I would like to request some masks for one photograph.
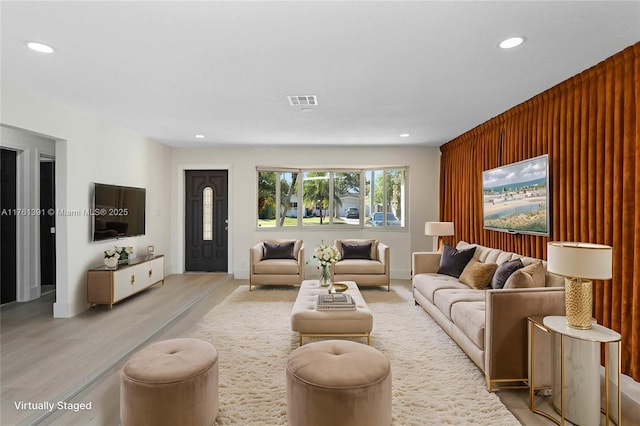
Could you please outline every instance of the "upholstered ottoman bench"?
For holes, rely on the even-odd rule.
[[[349,286],[345,293],[351,295],[356,304],[356,310],[334,311],[322,311],[316,310],[316,303],[319,294],[327,294],[329,289],[320,287],[318,280],[303,280],[291,313],[291,329],[300,333],[299,340],[302,346],[303,337],[319,336],[324,337],[366,337],[368,345],[370,341],[370,335],[373,325],[373,316],[354,281],[341,281]]]
[[[213,345],[204,340],[189,338],[179,338],[154,343],[135,354],[124,366],[121,377],[120,414],[122,426],[133,425],[212,425],[218,413],[218,353]]]
[[[290,426],[321,426],[330,425],[353,426],[389,426],[392,420],[391,409],[392,404],[390,363],[379,351],[369,346],[350,341],[338,340],[327,340],[307,344],[294,350],[288,357],[286,368],[287,415]]]

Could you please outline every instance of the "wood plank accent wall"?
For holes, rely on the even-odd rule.
[[[456,235],[444,240],[450,244],[463,240],[539,258],[546,259],[546,245],[548,241],[577,241],[607,244],[613,247],[613,280],[594,282],[594,315],[598,322],[622,333],[622,371],[640,382],[640,107],[640,42],[587,70],[486,122],[442,146],[441,169],[440,220],[454,222]],[[482,229],[482,171],[548,153],[551,184],[551,233],[550,238],[530,235],[516,235]]]

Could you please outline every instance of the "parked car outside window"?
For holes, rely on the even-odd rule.
[[[376,212],[367,220],[367,224],[373,226],[384,226],[383,219],[383,212]],[[392,212],[387,212],[386,217],[386,226],[400,226],[401,224],[399,220],[395,216]]]
[[[358,219],[359,217],[359,213],[358,208],[352,207],[346,209],[346,218],[351,219]]]

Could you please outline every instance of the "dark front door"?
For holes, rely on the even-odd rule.
[[[227,214],[228,210],[227,179],[228,172],[224,170],[190,170],[185,172],[185,271],[227,272],[228,245],[227,240]]]
[[[17,156],[15,151],[4,149],[0,149],[0,230],[1,234],[0,243],[0,284],[1,290],[0,303],[8,303],[16,300],[17,273],[16,252],[16,223],[17,193],[16,189],[17,181]]]
[[[45,213],[40,215],[40,252],[41,274],[41,286],[48,286],[47,289],[51,289],[55,284],[56,261],[55,242],[55,214],[48,214],[49,211],[55,209],[55,163],[52,161],[42,161],[40,164],[40,211]]]

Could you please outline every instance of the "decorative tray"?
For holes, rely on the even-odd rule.
[[[341,293],[347,290],[348,289],[348,285],[347,284],[336,282],[338,283],[332,283],[331,288],[331,292],[340,293]]]

